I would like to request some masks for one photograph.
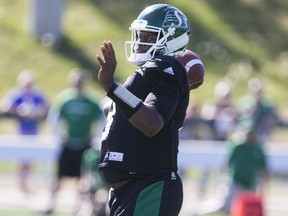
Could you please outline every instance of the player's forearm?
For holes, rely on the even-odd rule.
[[[143,102],[140,98],[137,97],[123,86],[115,83],[106,95],[113,100],[117,107],[121,112],[127,119],[132,124],[138,129],[146,135],[146,136],[151,137],[158,133],[164,125],[164,122],[160,114],[154,106]]]
[[[154,106],[148,105],[144,103],[136,113],[129,118],[129,122],[147,136],[150,137],[154,136],[163,128],[164,124],[163,118],[162,117],[159,113]]]

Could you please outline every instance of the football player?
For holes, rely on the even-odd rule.
[[[110,215],[148,215],[175,216],[179,214],[183,200],[183,193],[182,182],[177,172],[177,157],[179,140],[178,131],[182,127],[189,99],[189,87],[187,75],[185,68],[175,57],[184,51],[189,41],[190,26],[186,16],[179,9],[167,4],[155,4],[144,9],[132,23],[130,29],[132,33],[131,41],[126,42],[127,60],[138,67],[130,76],[123,85],[115,82],[114,75],[117,63],[114,49],[110,41],[105,41],[101,46],[102,55],[96,55],[101,67],[98,73],[98,80],[112,102],[109,105],[107,120],[102,136],[101,158],[100,167],[107,182],[111,189],[109,199]]]

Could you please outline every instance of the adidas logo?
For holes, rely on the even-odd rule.
[[[174,72],[172,67],[169,67],[163,70],[163,71],[169,74],[174,75]]]
[[[176,180],[177,178],[176,174],[173,172],[171,172],[171,180]]]

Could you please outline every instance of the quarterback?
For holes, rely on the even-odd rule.
[[[189,85],[185,67],[175,58],[185,50],[189,41],[190,25],[186,17],[179,9],[167,4],[155,4],[144,9],[132,23],[130,28],[132,36],[130,41],[126,41],[126,52],[127,60],[138,67],[128,78],[124,84],[116,83],[114,78],[117,62],[114,48],[110,41],[104,41],[100,48],[102,53],[96,57],[101,67],[98,73],[98,79],[103,89],[107,92],[107,96],[112,100],[108,102],[107,121],[102,136],[101,156],[100,167],[107,182],[111,189],[109,199],[110,215],[118,215],[133,216],[142,215],[177,216],[180,212],[183,200],[183,189],[181,179],[177,173],[177,160],[179,139],[178,130],[182,127],[189,99]]]

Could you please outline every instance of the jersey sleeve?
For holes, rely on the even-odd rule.
[[[183,69],[181,64],[175,59],[171,57],[168,58],[162,57],[149,62],[141,69],[144,71],[147,84],[150,94],[146,97],[145,102],[148,103],[153,104],[156,108],[163,118],[165,123],[169,121],[174,114],[180,99],[181,99],[181,93],[186,91],[188,87],[188,81],[185,69]]]

